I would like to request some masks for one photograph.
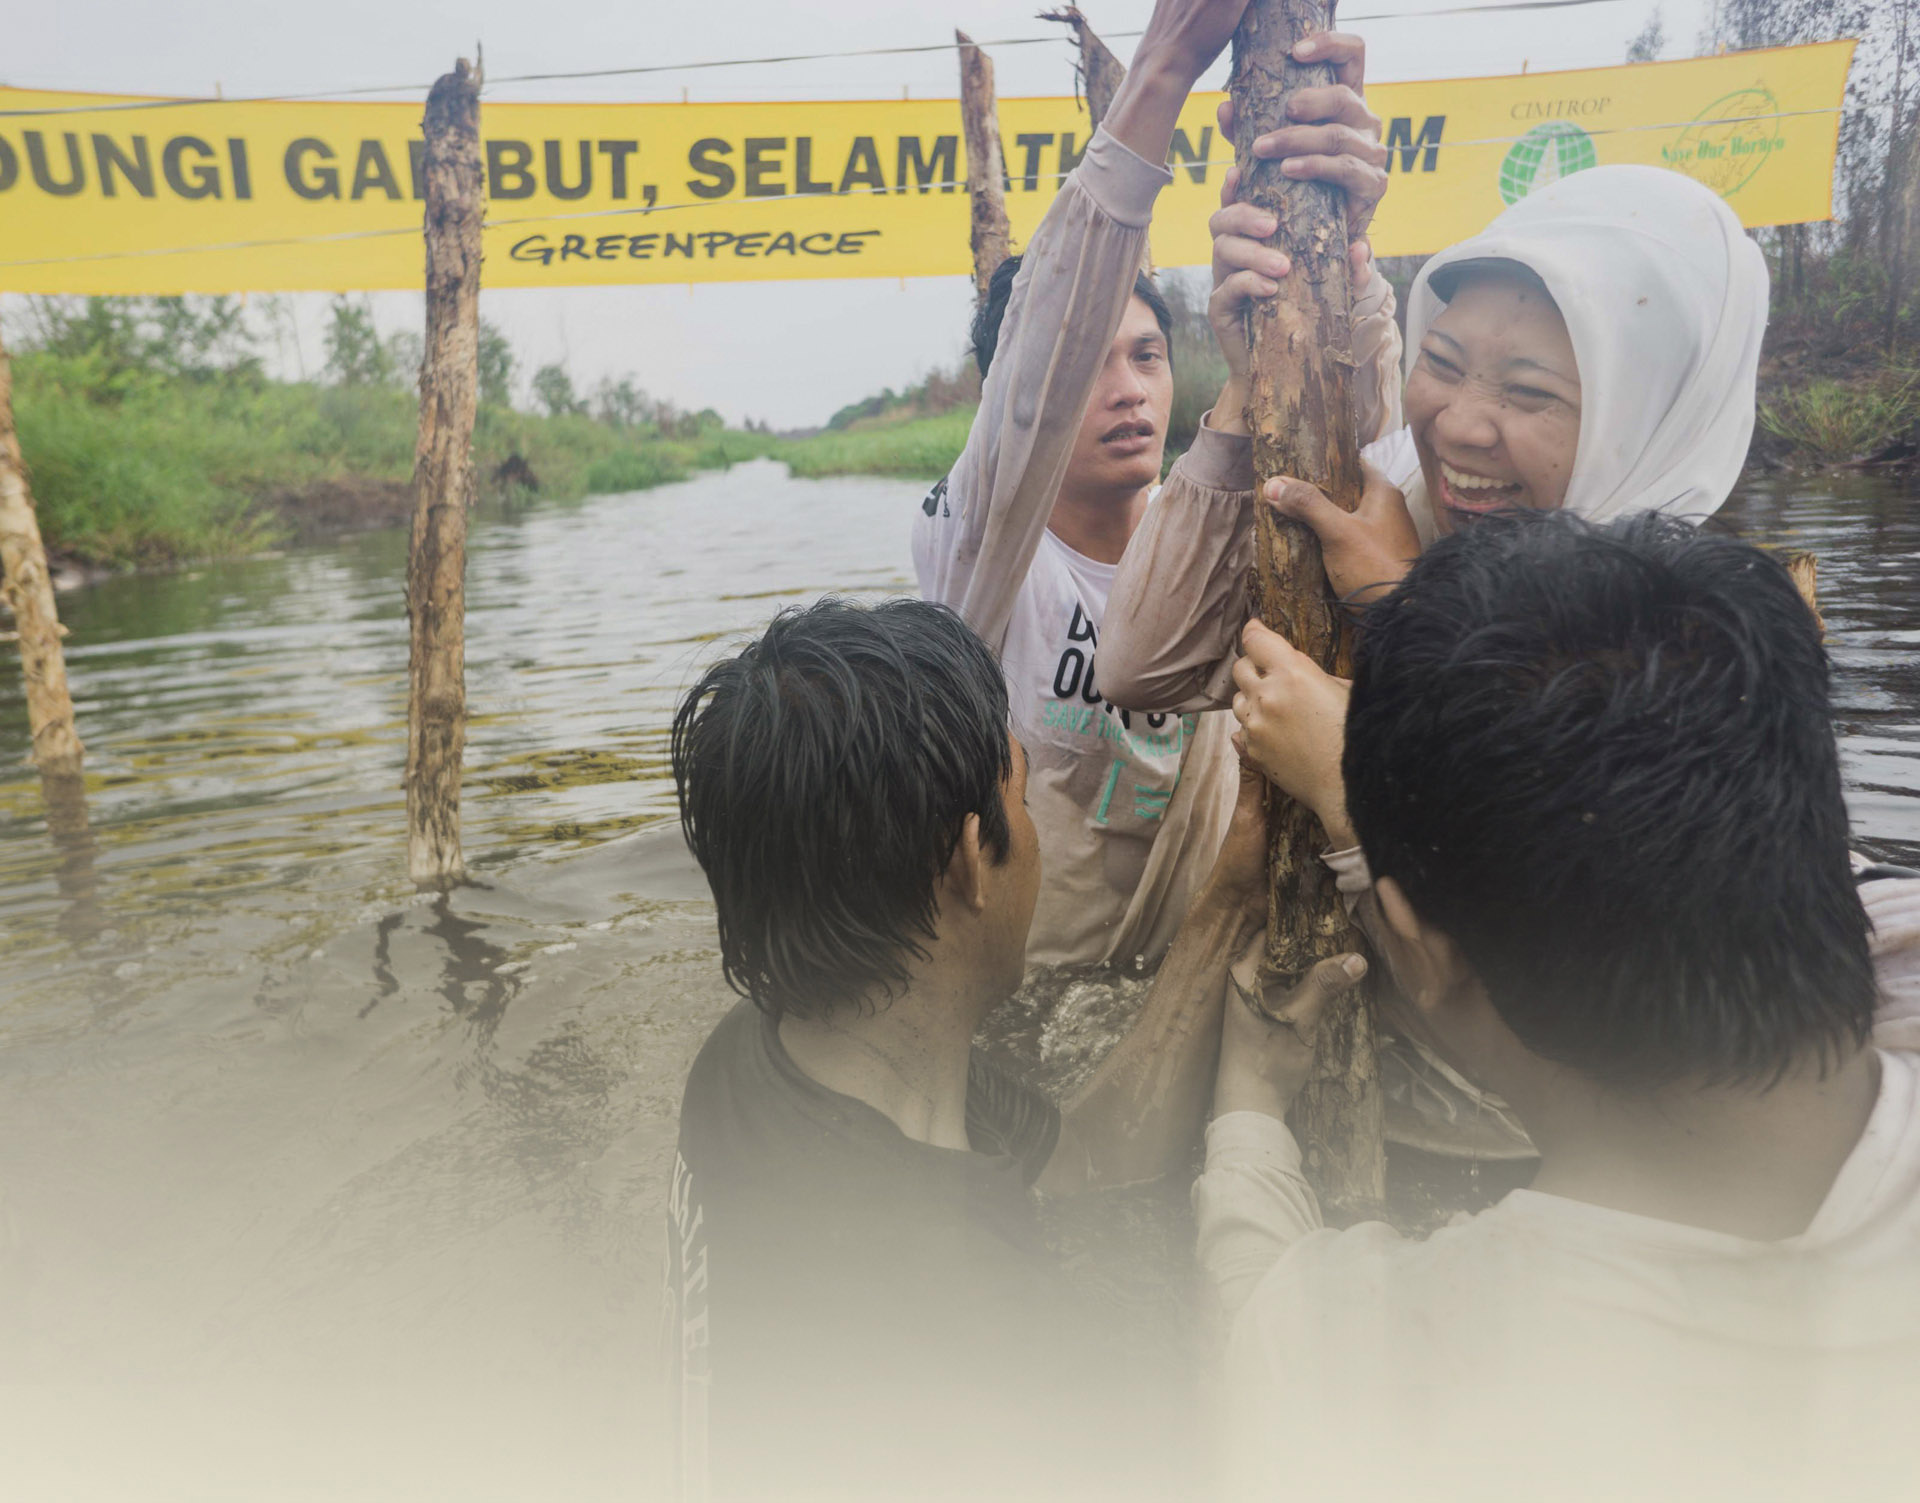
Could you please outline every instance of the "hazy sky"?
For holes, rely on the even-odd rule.
[[[1043,0],[955,0],[945,5],[855,0],[808,6],[780,0],[594,5],[516,0],[339,0],[296,6],[272,0],[62,0],[58,5],[9,6],[0,84],[124,92],[262,94],[429,81],[480,40],[490,76],[943,42],[956,24],[980,40],[1040,36],[1057,29],[1034,20]],[[512,337],[526,374],[542,362],[565,357],[583,389],[602,375],[632,373],[645,389],[683,405],[792,426],[820,423],[837,407],[886,385],[899,386],[961,354],[972,292],[967,277],[894,280],[483,292],[483,313]],[[1658,4],[1672,57],[1692,54],[1711,0],[1613,0],[1568,10],[1421,18],[1450,0],[1347,0],[1349,16],[1395,12],[1397,18],[1344,23],[1368,38],[1372,78],[1386,81],[1616,64]],[[953,55],[942,52],[915,56],[822,61],[492,89],[489,98],[659,101],[789,99],[951,97],[955,92]],[[998,89],[1005,96],[1071,93],[1071,52],[1064,42],[994,49]],[[1088,0],[1082,7],[1103,33],[1139,30],[1152,0]],[[377,294],[373,303],[383,331],[419,327],[417,295]],[[318,364],[325,297],[299,297],[306,363]],[[1125,60],[1134,43],[1115,37],[1114,50]],[[1202,87],[1224,87],[1220,64]]]

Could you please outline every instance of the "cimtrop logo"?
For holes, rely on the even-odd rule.
[[[1590,133],[1566,120],[1551,120],[1535,126],[1510,148],[1500,168],[1499,187],[1503,200],[1510,205],[1569,174],[1597,166],[1597,153]]]

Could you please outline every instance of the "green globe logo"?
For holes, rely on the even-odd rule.
[[[1499,188],[1504,201],[1510,205],[1565,176],[1597,166],[1597,155],[1591,136],[1580,127],[1564,121],[1551,121],[1535,126],[1510,149],[1500,169]]]

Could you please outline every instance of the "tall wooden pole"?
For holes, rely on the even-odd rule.
[[[1077,72],[1093,126],[1097,128],[1104,118],[1114,95],[1125,76],[1125,68],[1092,28],[1078,6],[1069,6],[1043,13],[1040,19],[1067,25],[1072,29],[1080,55]]]
[[[1252,0],[1235,39],[1231,84],[1241,197],[1276,213],[1280,226],[1273,242],[1290,255],[1292,270],[1275,298],[1256,304],[1251,318],[1252,358],[1247,419],[1253,435],[1256,481],[1285,475],[1310,481],[1348,510],[1357,504],[1363,480],[1351,394],[1350,301],[1344,197],[1333,187],[1290,179],[1251,151],[1255,138],[1286,123],[1285,103],[1295,89],[1332,83],[1329,67],[1295,64],[1290,50],[1303,36],[1332,28],[1333,5],[1325,0]],[[1322,1018],[1314,1076],[1295,1111],[1308,1173],[1335,1215],[1364,1215],[1384,1198],[1384,1141],[1371,1006],[1352,994]],[[1317,858],[1325,837],[1309,810],[1275,794],[1270,837],[1269,970],[1284,984],[1298,979],[1317,961],[1358,943],[1331,874]],[[1254,586],[1261,619],[1330,671],[1349,672],[1351,638],[1331,595],[1313,532],[1259,507]]]
[[[1005,175],[991,59],[963,32],[956,29],[961,85],[960,101],[967,152],[967,169],[971,214],[971,242],[977,298],[984,301],[992,272],[1010,255],[1010,229],[1004,199]]]
[[[33,758],[44,780],[79,781],[84,749],[76,730],[61,641],[62,635],[48,565],[13,416],[11,362],[0,342],[0,567],[5,573],[0,587],[12,612],[21,655]]]
[[[1125,77],[1126,69],[1091,27],[1078,7],[1070,5],[1058,10],[1043,13],[1041,19],[1067,25],[1072,29],[1080,55],[1076,69],[1077,78],[1087,103],[1092,129],[1097,130],[1107,114],[1114,96]],[[1150,276],[1155,272],[1150,251],[1143,253],[1143,268]]]
[[[484,195],[479,132],[480,71],[463,60],[430,91],[424,122],[425,163],[426,338],[420,378],[420,413],[414,478],[415,502],[407,586],[411,638],[408,750],[406,773],[409,875],[418,885],[446,887],[463,879],[459,804],[465,728],[464,659],[464,579],[467,514],[476,490],[472,443],[478,395],[478,311]]]
[[[11,362],[0,342],[0,576],[0,587],[12,612],[21,652],[34,763],[39,770],[48,831],[57,855],[56,884],[68,903],[59,927],[76,942],[89,938],[100,929],[94,856],[83,774],[84,749],[77,732],[64,661],[61,626],[28,476],[13,417]]]

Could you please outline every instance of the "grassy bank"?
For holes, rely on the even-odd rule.
[[[184,559],[249,553],[289,535],[304,492],[345,485],[390,493],[411,476],[418,404],[410,393],[386,387],[273,382],[244,372],[193,379],[104,373],[90,358],[34,351],[15,360],[16,418],[48,547],[75,559],[115,567],[163,565]],[[541,495],[560,497],[644,488],[766,452],[773,441],[761,435],[711,429],[694,439],[662,439],[572,413],[550,418],[493,406],[482,411],[475,438],[483,494],[509,456],[519,455]]]
[[[788,465],[793,475],[804,478],[849,474],[935,479],[947,474],[964,445],[976,409],[971,405],[935,416],[863,425],[844,430],[829,429],[806,438],[776,441],[769,453]]]
[[[1920,372],[1892,368],[1845,377],[1809,377],[1798,380],[1776,380],[1771,391],[1763,389],[1758,418],[1763,457],[1802,467],[1872,464],[1911,468],[1920,450]]]

